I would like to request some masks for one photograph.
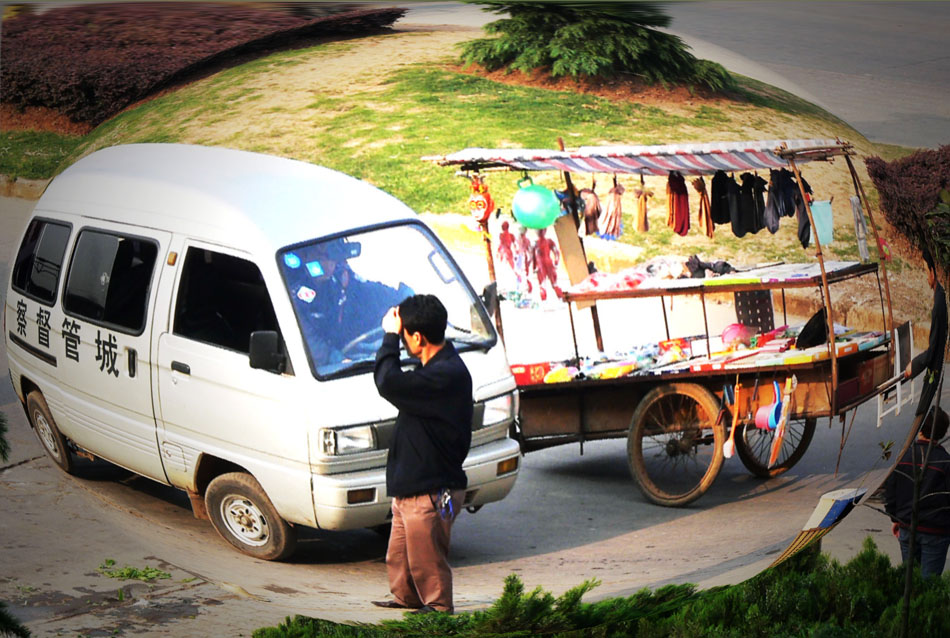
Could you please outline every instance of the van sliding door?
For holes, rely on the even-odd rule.
[[[142,475],[164,483],[166,478],[158,452],[153,406],[150,346],[151,326],[148,320],[155,303],[157,283],[170,237],[167,233],[96,221],[96,225],[79,228],[73,248],[62,299],[63,319],[50,327],[64,343],[64,356],[60,358],[58,377],[63,383],[58,392],[49,392],[47,399],[56,418],[63,421],[63,430],[79,445],[110,461]]]

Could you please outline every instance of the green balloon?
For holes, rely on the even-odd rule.
[[[560,214],[560,203],[553,191],[543,186],[533,184],[529,178],[518,183],[523,186],[516,193],[512,202],[512,209],[516,220],[525,227],[535,229],[541,229],[549,227]]]

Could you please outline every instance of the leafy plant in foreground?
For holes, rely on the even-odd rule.
[[[122,568],[115,567],[115,560],[111,559],[106,559],[96,570],[101,574],[110,578],[116,578],[122,580],[141,580],[145,582],[149,582],[156,579],[166,579],[171,578],[171,574],[167,572],[148,566],[141,568],[126,566]]]

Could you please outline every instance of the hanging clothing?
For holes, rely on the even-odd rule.
[[[803,248],[808,248],[810,242],[811,230],[811,226],[802,196],[801,192],[803,189],[810,202],[811,201],[812,189],[802,175],[801,180],[801,189],[799,188],[794,179],[790,180],[794,187],[794,214],[796,215],[798,223],[798,236]]]
[[[795,194],[798,190],[793,174],[785,168],[778,170],[770,170],[769,195],[766,205],[766,212],[767,225],[773,222],[767,221],[774,218],[774,223],[777,227],[779,217],[792,217],[795,213]]]
[[[688,192],[684,177],[677,171],[670,171],[667,184],[668,206],[668,224],[678,235],[685,236],[689,230],[689,215]]]
[[[865,218],[863,212],[860,198],[856,196],[851,196],[850,199],[854,219],[855,231],[860,257],[862,263],[868,263],[870,258],[867,241],[867,227]]]
[[[614,175],[614,180],[613,187],[609,190],[604,210],[602,236],[606,239],[614,240],[620,237],[622,233],[622,220],[621,199],[625,190]]]
[[[781,213],[780,214],[779,191],[779,172],[774,169],[770,171],[770,178],[768,186],[768,190],[769,196],[763,211],[763,220],[765,227],[774,235],[779,229]]]
[[[599,229],[599,220],[602,212],[602,208],[599,199],[594,190],[596,183],[592,178],[592,183],[590,188],[585,188],[580,190],[579,194],[584,203],[584,209],[585,231],[587,236],[591,236],[597,234]]]
[[[732,216],[731,211],[733,208],[738,206],[738,201],[730,196],[729,182],[735,182],[727,175],[725,171],[720,170],[715,173],[711,182],[710,209],[710,214],[714,224],[726,224],[731,223]]]
[[[698,223],[700,230],[709,238],[713,238],[714,234],[714,228],[710,210],[710,200],[707,193],[705,181],[701,175],[691,182],[694,189],[699,194]]]
[[[765,210],[765,200],[764,195],[767,184],[764,179],[755,174],[746,172],[740,175],[741,183],[739,201],[740,214],[739,216],[746,231],[754,234],[766,227],[764,216]]]
[[[646,189],[643,176],[641,173],[640,178],[640,187],[633,192],[637,200],[637,209],[635,219],[635,230],[638,232],[649,232],[648,207],[648,199],[653,196],[653,192]]]

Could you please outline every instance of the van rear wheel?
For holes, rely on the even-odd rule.
[[[281,518],[261,486],[251,475],[240,472],[222,474],[210,482],[205,497],[208,512],[214,527],[221,536],[242,553],[264,560],[279,560],[290,556],[295,549],[296,537],[295,530]]]
[[[34,390],[27,395],[27,411],[32,425],[45,451],[55,464],[67,473],[73,473],[74,463],[65,438],[58,429],[46,403],[45,398],[39,390]]]

